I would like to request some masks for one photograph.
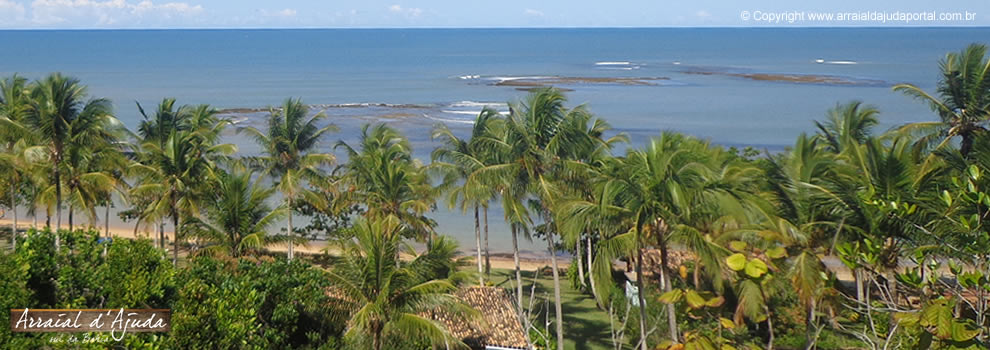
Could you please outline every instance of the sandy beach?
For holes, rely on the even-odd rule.
[[[111,225],[109,232],[112,237],[132,239],[137,238],[156,240],[156,234],[152,231],[139,230],[136,235],[133,228],[120,227]],[[333,255],[335,248],[328,249],[329,241],[312,241],[307,244],[294,247],[294,253],[314,255],[325,253]],[[520,270],[532,271],[544,267],[551,266],[550,258],[520,257]],[[514,269],[514,261],[511,254],[501,253],[493,253],[490,257],[491,267],[497,269]],[[279,243],[269,245],[266,249],[271,252],[287,252],[287,245]],[[30,218],[18,218],[18,226],[21,231],[30,229],[32,223]],[[559,266],[563,269],[570,264],[570,258],[562,257],[557,259]],[[462,248],[461,254],[469,259],[474,265],[474,251],[467,251]],[[11,218],[2,218],[0,222],[0,227],[8,227],[13,224]],[[88,223],[76,224],[76,229],[89,227]],[[100,226],[93,228],[103,234],[105,227]],[[166,231],[165,239],[171,241],[171,232]]]

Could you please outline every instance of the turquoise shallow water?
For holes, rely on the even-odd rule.
[[[465,134],[475,113],[487,104],[505,111],[505,104],[526,94],[510,86],[493,86],[497,82],[523,77],[665,77],[654,85],[566,84],[572,104],[587,103],[593,112],[607,119],[617,130],[629,133],[636,144],[664,129],[681,131],[727,145],[749,145],[772,150],[784,149],[801,132],[813,130],[811,120],[822,118],[827,107],[856,98],[881,108],[881,128],[935,118],[925,106],[889,90],[892,83],[911,82],[931,91],[937,78],[937,59],[972,42],[986,42],[990,28],[856,28],[724,29],[399,29],[377,30],[200,30],[0,31],[0,76],[16,72],[34,79],[54,70],[80,77],[94,95],[113,99],[119,117],[132,128],[140,120],[134,102],[152,106],[164,96],[177,97],[180,103],[209,103],[222,108],[261,107],[278,103],[287,96],[300,97],[331,115],[329,120],[343,129],[323,143],[329,149],[337,139],[353,141],[362,123],[388,122],[405,131],[416,147],[417,156],[425,160],[432,146],[427,132],[435,123],[444,123]],[[724,74],[815,74],[868,83],[859,85],[804,84],[756,81]],[[473,247],[471,218],[441,209],[436,213],[441,231],[455,235],[465,247]],[[491,213],[494,250],[510,248],[500,211]],[[243,126],[258,123],[264,113],[237,114]],[[255,146],[232,134],[244,154],[257,151]],[[526,244],[535,253],[543,251],[544,243]],[[686,73],[699,71],[719,73],[704,75]]]

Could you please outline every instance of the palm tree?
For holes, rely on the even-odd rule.
[[[0,132],[0,138],[4,146],[4,155],[7,156],[5,170],[6,178],[9,182],[9,199],[13,215],[12,232],[12,245],[16,246],[18,220],[17,211],[18,198],[16,189],[24,182],[28,164],[19,160],[23,160],[23,151],[26,145],[26,139],[30,136],[19,124],[28,108],[28,97],[27,80],[15,75],[0,81],[0,123],[5,131]]]
[[[431,254],[420,255],[413,262],[405,263],[397,260],[402,237],[402,225],[394,215],[379,218],[359,219],[354,226],[354,239],[342,242],[342,258],[329,273],[333,287],[329,294],[333,302],[333,309],[348,320],[344,337],[349,342],[376,350],[399,346],[405,341],[423,341],[434,345],[464,347],[463,343],[448,332],[443,325],[422,315],[433,310],[442,309],[448,314],[465,317],[475,312],[460,302],[451,294],[457,287],[443,276],[430,276],[423,267],[444,264]]]
[[[680,228],[680,217],[690,217],[695,204],[692,199],[702,195],[698,192],[704,190],[709,169],[707,163],[709,145],[705,142],[670,132],[663,132],[659,138],[654,139],[642,150],[630,150],[620,164],[619,180],[615,184],[618,188],[609,191],[621,197],[621,207],[625,208],[631,225],[627,235],[635,242],[637,279],[642,292],[642,250],[651,238],[660,252],[660,274],[663,291],[668,292],[672,290],[668,258],[668,246],[672,240],[672,231]],[[676,342],[679,336],[674,305],[667,305],[669,338]],[[641,343],[645,350],[645,339]]]
[[[894,91],[898,91],[928,104],[932,110],[938,114],[940,120],[936,122],[925,122],[908,124],[901,128],[902,131],[922,135],[918,142],[923,145],[937,144],[936,148],[940,148],[957,136],[961,138],[960,151],[965,157],[970,152],[975,134],[986,131],[986,124],[990,115],[990,60],[987,56],[987,46],[980,44],[972,44],[957,53],[949,53],[939,62],[941,77],[936,87],[936,96],[931,94],[912,84],[898,84],[893,87]]]
[[[501,139],[491,137],[483,139],[483,144],[495,150],[499,163],[486,166],[475,171],[468,179],[468,183],[497,184],[501,194],[507,217],[514,228],[529,221],[523,202],[529,199],[537,199],[539,216],[544,220],[554,279],[554,292],[558,348],[563,348],[563,325],[558,270],[554,237],[557,233],[551,211],[561,191],[562,181],[570,168],[564,160],[576,160],[582,149],[593,149],[594,140],[588,138],[587,122],[592,118],[582,106],[568,110],[563,106],[566,99],[559,90],[552,88],[534,90],[522,103],[512,105]],[[516,268],[519,309],[522,310],[521,273]],[[512,229],[513,241],[517,240],[517,230]],[[514,253],[518,258],[518,249],[515,243]]]
[[[377,217],[396,216],[401,224],[401,234],[407,237],[432,239],[435,222],[423,215],[432,209],[437,190],[431,184],[426,170],[413,157],[409,142],[400,132],[383,124],[364,125],[357,149],[340,140],[336,147],[344,149],[348,156],[348,162],[342,165],[343,174],[339,182],[344,189],[335,200],[364,205],[367,209],[365,216],[370,218]]]
[[[142,158],[142,153],[146,151],[140,147],[146,144],[157,144],[159,149],[166,149],[166,143],[171,135],[176,132],[195,133],[199,142],[210,145],[218,143],[220,134],[228,126],[228,121],[218,119],[217,110],[207,105],[183,105],[176,108],[176,98],[164,98],[158,105],[153,115],[148,115],[140,103],[136,103],[137,107],[143,118],[138,127],[137,133],[140,138],[137,149],[133,153],[137,153],[137,158]],[[135,226],[135,234],[143,221],[158,221],[157,228],[159,236],[158,240],[160,247],[164,250],[165,238],[164,221],[160,220],[169,214],[144,211],[155,201],[161,200],[160,193],[151,192],[134,198],[136,202],[135,207],[142,208],[142,213],[138,215],[137,222]]]
[[[822,138],[826,143],[829,151],[836,153],[842,153],[846,146],[852,144],[860,144],[864,142],[871,136],[872,130],[878,123],[877,116],[880,112],[873,106],[865,105],[860,101],[853,101],[846,104],[838,104],[827,112],[825,122],[814,122],[819,132],[817,137]]]
[[[113,144],[104,144],[88,146],[72,143],[67,147],[64,159],[64,172],[65,192],[69,210],[68,221],[69,229],[73,230],[73,213],[76,208],[84,211],[87,215],[91,222],[95,222],[96,215],[95,207],[107,198],[115,191],[123,193],[123,183],[108,170],[115,169],[120,169],[126,166],[126,159]]]
[[[35,83],[31,91],[31,101],[22,123],[25,127],[35,131],[40,144],[37,149],[46,154],[51,166],[52,180],[54,187],[56,218],[56,231],[61,229],[62,195],[62,163],[65,156],[66,147],[69,143],[82,145],[113,141],[113,133],[107,128],[120,123],[111,115],[112,106],[109,100],[99,98],[86,101],[86,87],[80,84],[78,79],[64,76],[59,73],[54,73]],[[57,250],[60,246],[57,233],[55,243]]]
[[[603,135],[612,129],[605,120],[595,118],[579,106],[577,111],[568,114],[566,131],[572,134],[570,138],[571,145],[563,150],[561,159],[564,171],[558,180],[561,184],[558,203],[570,201],[587,204],[595,201],[592,189],[597,181],[603,178],[602,170],[612,157],[611,150],[617,144],[629,141],[628,136],[622,132],[607,138]],[[601,228],[592,224],[593,219],[573,222],[555,217],[563,241],[569,246],[574,246],[579,276],[582,286],[585,282],[582,243],[587,237],[587,271],[589,280],[594,280],[592,262],[593,253],[591,240],[594,233]],[[596,283],[589,283],[593,295],[599,303],[603,300],[599,299]],[[559,210],[552,210],[556,216]]]
[[[176,109],[176,98],[164,98],[157,106],[154,114],[150,116],[146,113],[143,107],[140,103],[136,103],[138,109],[144,120],[140,122],[137,129],[137,133],[141,136],[143,142],[149,142],[153,140],[162,146],[171,132],[175,130],[188,130],[188,124],[186,120],[188,117],[188,107]]]
[[[728,238],[763,243],[761,248],[786,247],[792,259],[788,273],[791,283],[806,311],[806,348],[812,348],[815,343],[817,334],[816,315],[820,303],[828,290],[826,283],[821,276],[828,276],[830,272],[819,257],[828,254],[844,229],[849,232],[854,220],[839,219],[848,209],[843,201],[832,192],[837,190],[834,183],[837,158],[835,152],[848,152],[859,146],[860,136],[869,137],[868,130],[857,126],[873,124],[850,121],[862,121],[864,116],[872,118],[872,113],[858,113],[858,104],[852,104],[845,107],[838,107],[831,112],[828,127],[820,127],[820,134],[813,137],[801,134],[789,152],[771,158],[766,171],[768,182],[776,206],[759,212],[752,220],[752,225],[737,231]],[[857,277],[857,293],[861,288],[861,281]],[[747,292],[756,293],[760,288],[750,288]],[[750,296],[749,301],[763,300]],[[750,310],[761,310],[757,307]]]
[[[12,227],[12,245],[16,246],[18,219],[17,205],[19,202],[19,194],[24,193],[21,187],[26,187],[32,191],[36,186],[35,182],[38,168],[32,160],[32,155],[27,152],[29,146],[26,139],[20,139],[11,145],[7,152],[0,154],[0,171],[4,173],[9,185],[9,198],[13,216]]]
[[[153,198],[142,211],[141,217],[171,217],[174,230],[173,245],[173,262],[177,264],[179,243],[182,238],[180,219],[199,213],[199,202],[210,179],[215,178],[216,163],[236,151],[236,147],[230,144],[213,144],[205,141],[205,135],[223,126],[215,126],[209,129],[185,131],[175,130],[171,132],[161,148],[156,142],[147,142],[142,145],[144,152],[141,161],[132,165],[132,170],[140,180],[140,184],[131,191],[139,197]],[[217,124],[224,125],[224,121]]]
[[[140,154],[143,150],[139,149],[141,145],[150,142],[158,144],[160,148],[165,149],[165,144],[171,132],[181,130],[188,130],[188,107],[182,107],[176,108],[176,98],[163,98],[153,115],[149,116],[141,104],[136,102],[137,108],[144,119],[138,124],[137,133],[140,137],[136,153]],[[165,249],[165,241],[164,222],[157,218],[148,217],[142,213],[137,215],[135,226],[135,236],[143,220],[145,221],[159,222],[155,225],[158,232],[158,241],[160,249]],[[134,207],[141,208],[147,208],[151,202],[159,198],[157,193],[148,193],[147,197],[132,196],[137,202]]]
[[[483,259],[479,213],[480,207],[485,207],[491,199],[492,191],[486,186],[477,182],[467,183],[467,178],[474,172],[486,166],[486,160],[490,159],[490,149],[483,147],[481,140],[488,132],[489,124],[497,121],[500,116],[496,110],[486,107],[477,117],[472,129],[471,138],[467,140],[459,139],[445,124],[439,124],[433,129],[432,140],[441,140],[442,144],[433,151],[431,167],[439,169],[449,179],[445,182],[463,181],[461,185],[453,188],[449,191],[449,205],[452,209],[459,204],[462,211],[466,211],[469,207],[473,206],[476,244],[479,285],[484,287],[484,269],[482,263]]]
[[[639,248],[634,239],[635,233],[629,230],[631,226],[630,213],[624,206],[623,199],[616,191],[621,191],[624,187],[620,173],[622,161],[616,158],[604,158],[601,162],[589,168],[584,193],[559,200],[553,211],[561,233],[568,240],[580,239],[581,234],[595,235],[599,241],[596,254],[588,253],[589,265],[588,271],[594,297],[600,305],[612,305],[608,301],[612,300],[611,287],[614,282],[612,278],[612,262],[617,258],[634,254],[634,250]],[[640,334],[644,335],[641,340],[645,345],[646,320],[645,298],[641,292],[638,301],[640,316]],[[642,268],[637,270],[638,285],[642,289]]]
[[[193,235],[212,243],[201,252],[214,253],[224,252],[233,257],[237,257],[251,250],[259,249],[275,240],[266,234],[267,229],[271,226],[287,212],[287,208],[272,209],[266,202],[275,193],[275,188],[267,188],[252,179],[253,173],[236,166],[229,172],[219,171],[215,189],[205,201],[206,220],[191,218],[189,224],[193,231]]]
[[[313,181],[323,176],[321,167],[330,165],[335,161],[332,154],[315,152],[323,135],[338,130],[333,124],[321,127],[317,125],[327,116],[321,112],[308,119],[308,107],[299,99],[287,98],[279,110],[271,108],[267,119],[268,129],[263,132],[251,127],[240,129],[251,134],[262,148],[263,157],[253,158],[254,163],[263,169],[264,174],[277,180],[276,185],[283,196],[287,211],[288,258],[293,260],[293,240],[294,232],[292,211],[296,202],[304,190],[304,181]]]

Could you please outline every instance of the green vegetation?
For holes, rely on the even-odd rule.
[[[57,73],[33,82],[14,76],[0,82],[0,201],[18,221],[18,206],[32,215],[31,230],[10,230],[11,250],[0,255],[0,305],[9,308],[171,308],[174,314],[171,333],[132,335],[123,346],[173,348],[292,348],[419,349],[466,346],[444,323],[428,317],[439,310],[461,324],[479,316],[453,292],[473,283],[511,290],[515,313],[529,343],[541,348],[574,349],[908,348],[986,349],[990,330],[990,150],[990,63],[985,46],[973,45],[941,61],[942,75],[933,94],[907,84],[893,88],[929,105],[939,119],[878,132],[880,111],[859,101],[838,104],[784,152],[773,154],[727,149],[693,137],[669,131],[621,153],[612,150],[629,139],[581,106],[569,107],[561,90],[540,87],[512,106],[507,116],[487,108],[478,116],[470,135],[461,136],[438,124],[431,136],[440,143],[428,165],[414,158],[409,139],[386,124],[365,125],[357,142],[333,144],[348,157],[342,164],[319,146],[335,127],[295,98],[270,111],[265,129],[242,128],[261,146],[261,155],[241,157],[221,138],[232,124],[209,105],[179,106],[167,97],[143,120],[133,134],[114,117],[108,100],[89,97],[80,81]],[[457,245],[437,232],[430,214],[440,202],[473,215],[475,226],[474,267],[456,257]],[[491,271],[487,264],[488,208],[501,204],[513,244],[515,269]],[[120,217],[158,232],[155,241],[112,239],[92,227],[108,218],[111,206],[121,206]],[[550,266],[531,274],[520,269],[519,235],[546,241]],[[329,240],[330,248],[318,256],[295,259],[294,245],[318,234]],[[0,342],[22,348],[50,345],[39,335],[0,331]],[[564,276],[557,257],[562,250],[574,257]],[[292,226],[294,214],[315,218],[305,229]],[[79,230],[78,213],[85,217],[90,230]],[[286,258],[271,249],[286,242]],[[286,218],[286,230],[272,232]],[[68,230],[61,230],[64,210]]]

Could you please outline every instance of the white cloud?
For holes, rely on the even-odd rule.
[[[388,7],[389,12],[403,14],[409,17],[419,17],[423,12],[423,10],[419,8],[405,8],[397,4],[394,4]]]
[[[296,9],[287,8],[277,11],[260,10],[262,16],[269,17],[276,17],[287,18],[296,16],[297,12]]]
[[[708,12],[704,10],[698,10],[695,15],[700,18],[705,19],[712,17],[710,16],[712,15]]]
[[[42,26],[55,25],[73,27],[122,27],[145,26],[159,26],[169,24],[175,24],[177,19],[186,19],[200,15],[205,11],[201,5],[194,5],[183,2],[170,2],[157,4],[149,0],[145,0],[135,3],[124,0],[34,0],[31,4],[31,19],[34,24]]]
[[[524,15],[538,17],[543,17],[544,13],[542,11],[526,8],[523,12]]]
[[[0,0],[0,21],[7,22],[12,22],[24,20],[25,10],[24,6],[19,3],[13,1],[7,0]]]

